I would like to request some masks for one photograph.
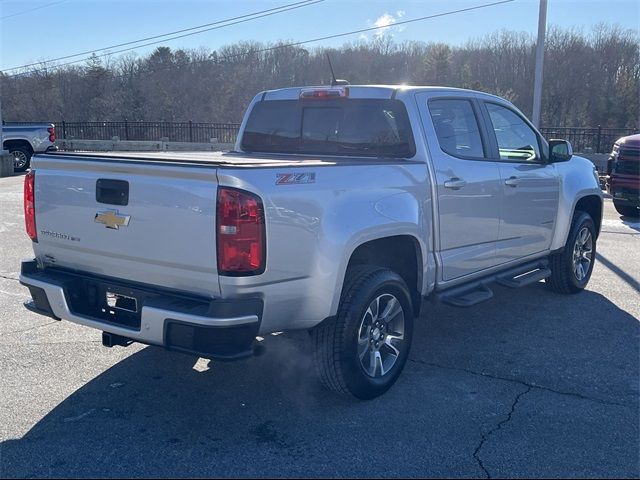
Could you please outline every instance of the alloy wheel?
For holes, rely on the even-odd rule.
[[[13,157],[14,161],[14,168],[16,169],[20,169],[24,168],[28,161],[27,155],[22,151],[21,150],[17,150],[10,153]]]
[[[375,297],[365,312],[361,321],[358,333],[358,354],[361,366],[367,375],[374,378],[380,378],[387,374],[394,366],[400,355],[401,347],[404,341],[405,325],[404,311],[400,302],[394,295],[386,293]]]
[[[591,232],[587,227],[583,227],[577,235],[573,250],[573,272],[576,278],[581,283],[588,274],[592,262],[593,246],[593,240]]]

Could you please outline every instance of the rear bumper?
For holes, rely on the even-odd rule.
[[[152,286],[124,282],[83,272],[71,272],[52,268],[38,269],[35,261],[23,261],[20,282],[29,288],[33,300],[26,307],[37,313],[87,326],[145,344],[162,346],[170,349],[217,359],[232,360],[252,355],[254,342],[260,326],[264,302],[259,298],[252,298],[232,300],[213,300],[159,289]],[[110,307],[107,303],[105,292],[112,292],[136,300],[135,312],[117,307]]]

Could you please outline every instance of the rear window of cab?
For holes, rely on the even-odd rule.
[[[262,101],[255,104],[249,116],[242,138],[242,150],[249,152],[297,153],[392,158],[409,158],[415,155],[415,146],[406,109],[402,101],[387,99],[331,99],[329,100],[278,100]]]

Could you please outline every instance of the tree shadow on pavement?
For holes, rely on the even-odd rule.
[[[601,263],[619,277],[623,281],[636,291],[640,293],[640,283],[630,274],[621,268],[613,262],[606,257],[600,253],[596,253],[597,261]]]
[[[538,391],[551,406],[543,413],[530,412],[530,425],[516,423],[534,405],[523,398],[518,412],[508,416],[517,437],[531,443],[530,456],[510,458],[509,444],[501,449],[502,463],[483,459],[494,475],[589,476],[637,476],[639,321],[598,293],[586,291],[577,296],[554,296],[540,284],[517,291],[499,290],[492,301],[465,311],[426,301],[413,344],[412,357],[398,383],[383,397],[366,403],[339,398],[323,390],[316,379],[306,333],[271,336],[266,339],[266,355],[235,363],[210,363],[208,371],[195,371],[196,358],[151,347],[138,351],[88,382],[63,401],[20,438],[9,440],[1,445],[0,476],[90,477],[279,476],[297,477],[338,476],[461,476],[484,477],[475,455],[482,436],[506,419],[514,400],[528,388]],[[535,437],[530,426],[549,422],[560,430],[557,437]],[[594,431],[576,434],[574,420],[581,426],[587,413]],[[575,405],[568,415],[566,405]]]

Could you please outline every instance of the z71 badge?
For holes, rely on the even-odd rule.
[[[308,184],[315,183],[315,172],[307,172],[303,173],[276,173],[276,185],[303,184]]]

